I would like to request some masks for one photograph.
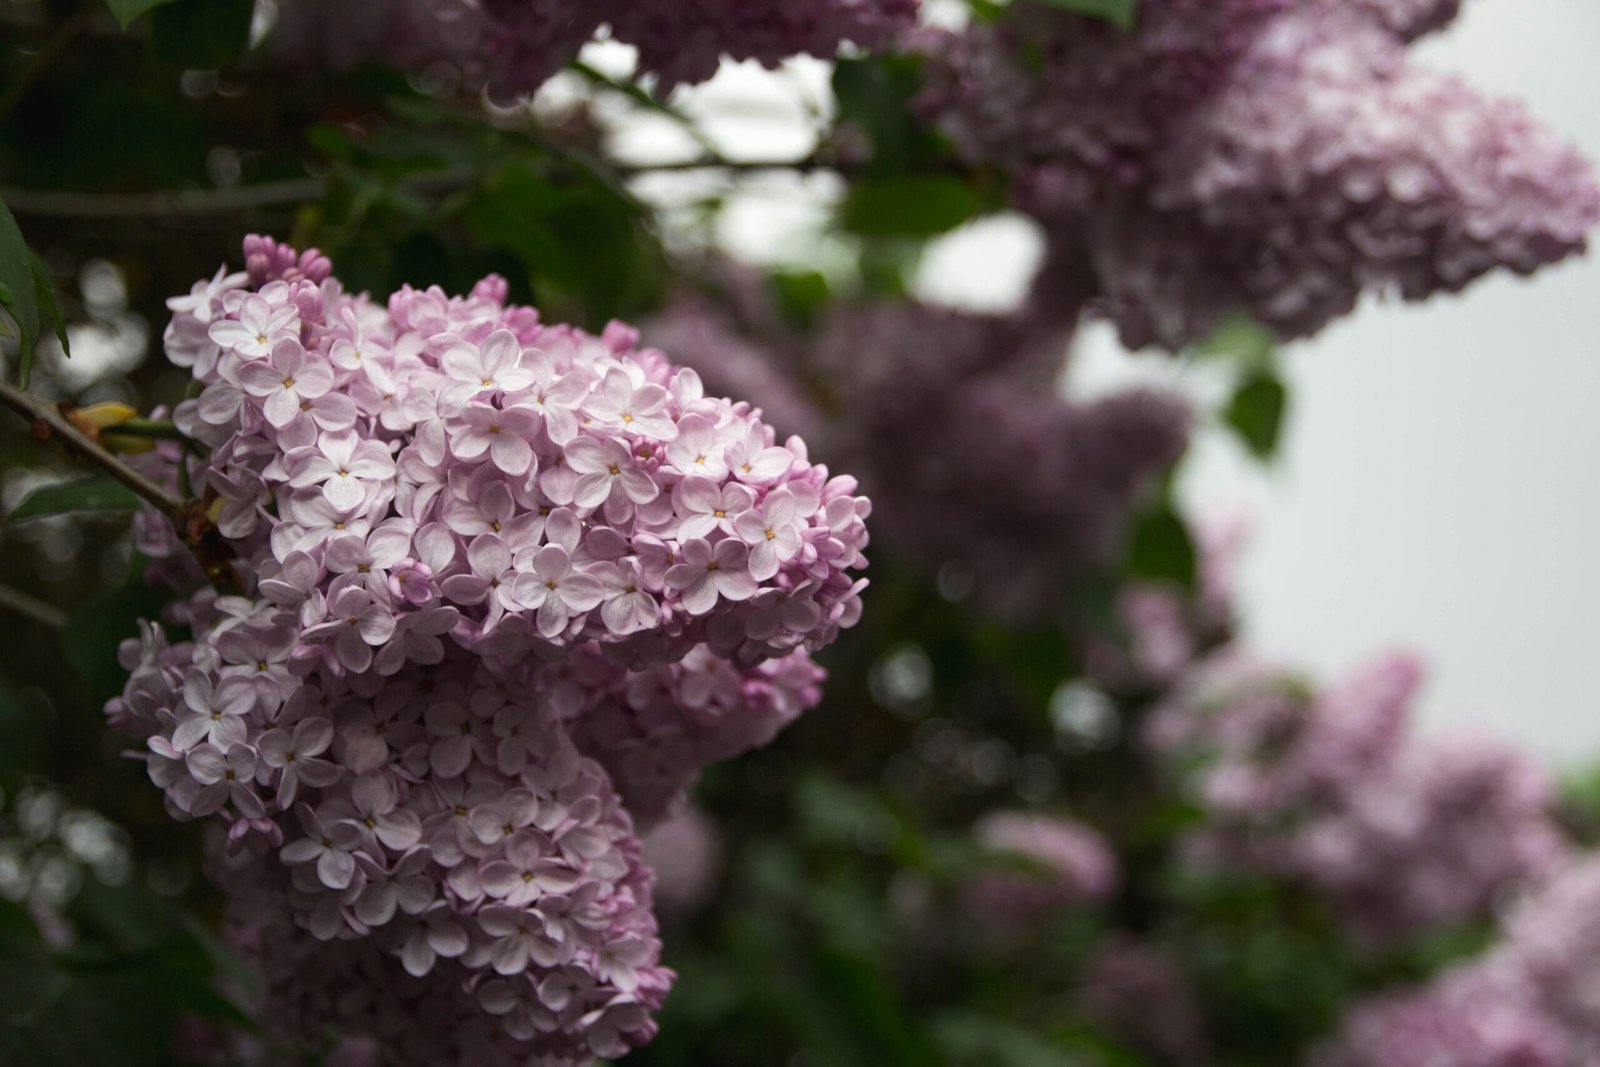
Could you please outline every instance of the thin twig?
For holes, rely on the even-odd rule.
[[[647,110],[663,116],[677,123],[701,148],[709,156],[721,158],[720,151],[715,143],[693,118],[671,104],[655,96],[636,84],[613,78],[584,62],[575,59],[569,67],[595,86],[607,89],[623,96]]]
[[[80,458],[102,470],[159,510],[181,534],[185,534],[189,524],[190,506],[126,464],[73,424],[54,406],[8,383],[0,382],[0,402],[29,420],[36,437],[57,440]]]
[[[0,585],[0,609],[28,618],[45,627],[56,630],[64,628],[68,617],[67,612],[55,606],[12,587]]]
[[[77,219],[134,219],[225,214],[275,207],[288,207],[322,199],[332,189],[332,180],[323,176],[243,185],[224,189],[188,189],[126,194],[113,194],[0,187],[0,197],[17,216],[54,217]],[[482,173],[477,167],[460,167],[405,177],[394,185],[398,191],[424,192],[457,188],[475,181]]]
[[[196,189],[127,194],[44,190],[0,186],[0,197],[16,216],[86,220],[107,219],[147,219],[226,214],[262,208],[285,207],[321,200],[330,190],[329,179],[311,178],[244,185],[229,189]],[[609,167],[621,176],[715,170],[743,173],[785,171],[804,173],[820,171],[854,172],[860,168],[816,156],[795,159],[749,160],[698,158],[637,164],[613,163]],[[396,183],[396,190],[410,192],[444,191],[468,185],[482,174],[477,168],[463,168],[412,176]]]
[[[208,500],[180,499],[129,466],[76,426],[58,408],[0,380],[0,406],[10,407],[30,421],[33,434],[41,440],[56,440],[76,456],[108,474],[153,506],[170,522],[213,586],[223,593],[237,593],[240,582],[234,566],[234,552],[208,513]],[[185,459],[180,457],[180,479],[185,472],[181,469]]]

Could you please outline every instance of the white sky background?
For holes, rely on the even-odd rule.
[[[1244,515],[1254,530],[1241,569],[1241,603],[1248,637],[1259,650],[1304,664],[1326,677],[1397,643],[1423,653],[1431,668],[1422,714],[1429,725],[1481,723],[1563,764],[1600,756],[1600,675],[1593,666],[1600,619],[1600,264],[1600,254],[1523,280],[1496,277],[1424,306],[1371,306],[1285,355],[1293,405],[1283,452],[1273,470],[1262,472],[1221,432],[1204,433],[1188,466],[1182,491],[1191,514]],[[1522,97],[1542,117],[1600,161],[1600,5],[1591,0],[1469,0],[1458,26],[1418,48],[1421,60],[1466,74],[1483,89]],[[826,65],[800,62],[776,76],[742,65],[674,98],[699,115],[727,155],[749,159],[794,158],[810,151],[815,110],[828,104]],[[846,253],[816,232],[832,180],[777,175],[754,180],[719,225],[718,239],[746,258],[827,266]],[[947,238],[933,249],[917,284],[923,297],[976,307],[1001,306],[1021,293],[1038,249],[1025,223],[998,218]],[[1095,392],[1137,378],[1175,382],[1200,395],[1215,396],[1220,383],[1161,356],[1129,357],[1100,329],[1082,341],[1071,371],[1074,387]],[[694,150],[667,122],[654,119],[619,126],[616,148],[639,160],[692,156]],[[704,191],[703,179],[679,175],[654,179],[640,190],[667,203]]]
[[[1288,355],[1294,407],[1282,466],[1270,478],[1252,478],[1222,457],[1209,456],[1188,485],[1194,505],[1252,500],[1258,530],[1241,573],[1248,634],[1265,649],[1294,655],[1321,671],[1337,671],[1386,642],[1402,642],[1424,653],[1432,668],[1422,712],[1429,723],[1481,722],[1564,764],[1600,757],[1600,469],[1600,255],[1522,280],[1495,276],[1461,295],[1420,306],[1371,306]],[[1485,89],[1517,96],[1600,161],[1600,5],[1590,0],[1470,0],[1458,25],[1422,50],[1424,61],[1466,73]]]

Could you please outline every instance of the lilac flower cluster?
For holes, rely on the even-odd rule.
[[[1055,380],[1067,352],[1068,336],[1029,317],[972,314],[907,303],[842,308],[822,323],[815,338],[795,338],[750,294],[735,293],[735,314],[720,313],[699,299],[683,299],[662,321],[651,326],[651,338],[691,344],[697,366],[717,387],[747,389],[764,403],[770,394],[790,422],[827,441],[830,454],[846,456],[873,496],[878,530],[898,552],[950,575],[988,609],[1015,617],[1054,610],[1065,588],[1109,561],[1131,508],[1186,446],[1191,412],[1176,395],[1139,387],[1086,403],[1062,397]],[[816,380],[837,387],[812,401],[802,383]]]
[[[1316,1067],[1410,1067],[1431,1064],[1471,1067],[1582,1067],[1600,1056],[1600,856],[1590,854],[1572,863],[1521,904],[1508,919],[1503,939],[1483,956],[1451,969],[1425,986],[1382,993],[1352,1010],[1339,1034],[1314,1061]]]
[[[1393,655],[1318,695],[1287,674],[1225,657],[1202,666],[1149,721],[1146,739],[1164,763],[1190,770],[1186,785],[1207,818],[1186,842],[1190,860],[1203,867],[1251,871],[1308,885],[1325,898],[1348,930],[1369,945],[1391,944],[1434,930],[1486,917],[1509,889],[1543,878],[1563,860],[1567,850],[1551,816],[1552,791],[1546,774],[1511,749],[1483,738],[1416,739],[1407,735],[1407,711],[1421,674],[1412,659]]]
[[[1120,880],[1119,864],[1107,841],[1092,828],[1070,817],[1002,811],[990,813],[977,821],[973,831],[976,842],[999,862],[982,870],[967,886],[965,905],[972,918],[991,933],[1007,941],[1036,935],[1040,926],[1068,910],[1105,900],[1115,891]]]
[[[1191,594],[1171,582],[1146,580],[1129,582],[1119,591],[1114,605],[1117,634],[1089,633],[1085,639],[1084,672],[1103,688],[1120,693],[1161,693],[1182,680],[1195,663],[1230,639],[1235,618],[1235,569],[1248,529],[1236,519],[1200,521],[1194,530],[1198,551],[1196,587]]]
[[[653,0],[647,3],[508,0],[392,0],[355,9],[309,0],[280,0],[276,36],[281,53],[293,61],[342,67],[373,58],[437,76],[441,66],[470,88],[486,87],[496,94],[530,93],[572,58],[604,25],[613,37],[638,48],[640,71],[654,74],[664,87],[711,78],[722,57],[756,60],[769,67],[802,52],[830,58],[845,40],[863,47],[878,47],[915,22],[918,0],[809,0],[804,4],[753,3],[748,0]]]
[[[1337,1039],[1310,1060],[1314,1067],[1578,1067],[1587,1061],[1574,1058],[1562,1028],[1537,1008],[1527,983],[1510,968],[1475,965],[1449,970],[1428,986],[1398,993],[1387,993],[1358,1004],[1345,1021]]]
[[[280,931],[260,940],[274,1015],[303,1036],[337,1020],[378,1037],[395,1062],[572,1062],[619,1054],[654,1032],[649,1016],[668,988],[635,829],[659,818],[704,765],[764,742],[820,696],[821,672],[808,657],[859,616],[867,504],[850,477],[831,477],[793,436],[781,444],[749,405],[706,396],[695,373],[675,367],[618,323],[596,338],[505,303],[504,282],[486,278],[464,299],[405,288],[384,306],[342,292],[325,259],[254,236],[245,242],[246,273],[218,275],[173,302],[166,350],[200,385],[173,418],[209,455],[199,460],[160,450],[144,458],[152,474],[174,480],[178,462],[232,551],[242,596],[196,591],[170,609],[192,638],[172,645],[154,625],[123,649],[130,682],[107,710],[115,726],[144,739],[149,770],[176,818],[218,817],[247,872],[229,883],[270,887]],[[160,577],[192,590],[202,578],[175,531],[147,515],[138,530]],[[359,1006],[323,1015],[359,974],[387,975]],[[439,1011],[454,1020],[449,1057],[428,1044]],[[309,967],[342,993],[329,998],[301,979]]]
[[[1363,291],[1396,292],[1407,300],[1455,290],[1496,267],[1527,273],[1581,250],[1600,212],[1600,196],[1586,162],[1516,104],[1485,98],[1459,80],[1419,69],[1406,61],[1407,42],[1450,21],[1460,4],[1446,0],[1146,0],[1133,34],[1036,4],[1016,5],[998,22],[936,39],[924,107],[969,159],[1000,164],[1014,174],[1019,200],[1050,227],[1062,277],[1042,277],[1043,288],[1081,285],[1085,273],[1128,344],[1178,348],[1203,337],[1231,310],[1245,309],[1287,338],[1309,335],[1352,309]]]
[[[816,365],[849,385],[848,418],[840,423],[838,452],[849,456],[882,507],[882,533],[902,552],[937,566],[952,564],[991,609],[1017,616],[1046,613],[1058,605],[1064,589],[1111,560],[1131,509],[1186,447],[1191,416],[1187,403],[1170,393],[1137,387],[1086,403],[1063,398],[1054,379],[1066,356],[1067,336],[1038,328],[1025,318],[976,315],[916,305],[892,305],[838,314],[817,343]]]
[[[1085,967],[1077,1000],[1086,1017],[1135,1046],[1151,1051],[1163,1062],[1195,1067],[1212,1061],[1212,1045],[1197,996],[1175,961],[1161,948],[1128,934],[1110,936],[1094,950]]]

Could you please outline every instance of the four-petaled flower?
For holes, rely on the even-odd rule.
[[[611,369],[597,391],[589,396],[582,410],[599,424],[617,428],[626,433],[639,435],[665,441],[677,436],[677,427],[668,413],[669,393],[662,386],[651,383],[636,386],[627,372],[620,369]]]
[[[263,415],[272,426],[280,428],[288,426],[301,412],[303,403],[308,411],[310,402],[328,393],[333,385],[333,372],[326,362],[309,359],[305,350],[296,338],[286,338],[273,345],[269,360],[246,363],[239,371],[240,384],[246,394],[264,399]]]
[[[680,592],[684,608],[692,615],[701,615],[711,611],[719,597],[732,601],[743,601],[753,596],[758,587],[748,570],[749,550],[743,542],[729,537],[712,546],[702,539],[690,539],[682,545],[679,563],[668,569],[665,575],[665,585]]]
[[[660,489],[654,480],[636,466],[632,452],[620,442],[611,438],[578,437],[567,444],[564,453],[567,464],[579,477],[572,491],[572,502],[581,508],[593,508],[605,503],[612,497],[619,497],[637,504],[649,503],[659,495]]]
[[[332,785],[341,775],[341,769],[330,761],[319,758],[331,745],[334,734],[333,725],[328,719],[318,717],[303,720],[295,724],[291,730],[279,728],[264,732],[256,743],[263,764],[280,772],[276,800],[279,808],[285,810],[293,803],[301,783],[318,788]]]
[[[222,319],[211,324],[208,333],[211,340],[223,348],[232,350],[247,358],[260,358],[268,355],[279,341],[296,338],[299,331],[299,314],[296,306],[285,304],[275,307],[262,296],[253,294],[245,297],[240,306],[237,319]]]
[[[591,575],[575,570],[567,551],[559,545],[550,544],[540,549],[532,558],[529,571],[518,575],[515,584],[515,597],[523,605],[537,612],[536,619],[539,632],[546,637],[554,637],[565,629],[571,616],[591,610],[600,604],[604,591],[600,581]]]
[[[521,347],[516,338],[509,330],[494,330],[477,345],[459,341],[446,349],[440,357],[440,366],[454,383],[446,391],[442,399],[453,406],[461,404],[482,393],[513,392],[524,388],[533,382],[532,372],[520,366]]]
[[[354,510],[365,501],[369,492],[368,483],[392,479],[395,474],[395,464],[387,449],[376,441],[364,440],[353,432],[320,434],[315,447],[300,459],[289,483],[294,489],[320,485],[327,501],[342,512]]]
[[[578,883],[578,873],[555,854],[547,837],[537,830],[521,830],[505,841],[504,851],[505,859],[486,864],[480,868],[480,880],[487,892],[508,906],[522,907],[546,895],[568,892]]]

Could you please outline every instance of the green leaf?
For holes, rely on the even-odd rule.
[[[848,230],[867,236],[932,236],[952,229],[976,215],[982,207],[981,198],[969,184],[952,175],[899,175],[890,177],[868,178],[853,188],[842,210],[842,223]]]
[[[154,9],[172,0],[105,0],[106,6],[118,20],[125,30],[134,21]]]
[[[1197,571],[1197,554],[1187,527],[1169,504],[1163,503],[1158,509],[1145,516],[1135,529],[1131,541],[1129,566],[1134,576],[1146,579],[1171,581],[1187,589],[1194,588]]]
[[[1193,349],[1196,355],[1206,357],[1219,357],[1236,361],[1245,367],[1257,371],[1264,371],[1272,365],[1277,345],[1276,337],[1264,326],[1248,314],[1235,313],[1224,317],[1212,332]]]
[[[189,69],[215,69],[231,64],[243,51],[248,43],[254,0],[166,0],[154,8],[151,20],[149,45],[151,54],[158,62]]]
[[[62,348],[63,354],[70,359],[70,342],[65,322],[60,312],[54,282],[49,268],[37,254],[31,254],[31,259],[36,301],[40,310],[42,321],[41,328],[45,321],[50,324]]]
[[[644,307],[664,276],[657,248],[638,203],[590,171],[574,167],[570,173],[544,174],[531,157],[507,165],[488,179],[480,192],[463,207],[462,217],[469,232],[481,247],[504,250],[521,260],[535,301],[548,313],[598,328],[611,318],[626,315]]]
[[[944,1063],[953,1067],[1063,1067],[1070,1064],[1089,1062],[1068,1055],[1064,1050],[1036,1034],[1005,1020],[972,1012],[953,1012],[936,1019],[930,1027]]]
[[[839,1034],[848,1036],[862,1052],[864,1062],[885,1067],[932,1067],[943,1062],[928,1035],[919,1026],[911,1011],[869,959],[835,950],[824,950],[816,959],[816,985],[825,1022]]]
[[[136,554],[127,581],[121,586],[102,589],[74,608],[59,636],[63,659],[86,680],[94,702],[99,703],[122,692],[128,673],[116,658],[121,641],[137,635],[139,620],[157,620],[171,595],[143,580],[143,570],[147,561]]]
[[[16,324],[19,347],[19,382],[26,387],[40,327],[38,297],[33,258],[9,209],[0,201],[0,304],[10,313]]]
[[[107,476],[97,476],[39,488],[28,494],[6,518],[7,524],[78,511],[109,511],[136,510],[141,504],[139,497],[119,482]]]
[[[1287,403],[1287,392],[1283,383],[1269,372],[1249,377],[1235,393],[1223,416],[1226,423],[1234,429],[1250,451],[1263,462],[1272,458],[1279,446]]]
[[[827,277],[819,271],[775,272],[771,277],[772,286],[786,320],[793,326],[804,328],[814,323],[827,305],[830,295],[830,287]]]
[[[921,163],[930,163],[948,156],[929,127],[915,118],[911,102],[922,86],[921,60],[913,55],[889,56],[880,55],[859,59],[847,59],[837,62],[832,80],[840,127],[866,136],[870,149],[868,167],[871,174],[899,174]]]
[[[1125,30],[1132,30],[1136,20],[1138,0],[1036,0],[1038,2],[1083,16],[1097,18],[1110,22]]]

